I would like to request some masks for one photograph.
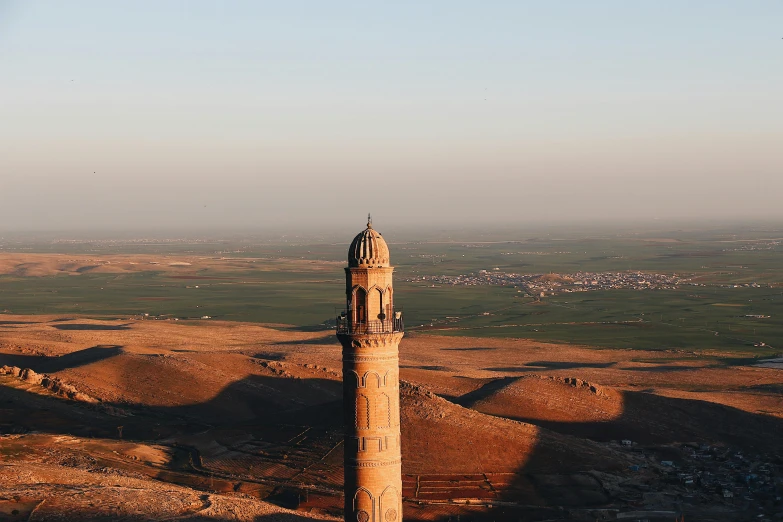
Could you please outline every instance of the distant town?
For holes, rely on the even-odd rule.
[[[764,454],[745,454],[739,449],[721,445],[716,446],[705,443],[690,442],[679,446],[673,445],[657,447],[651,446],[640,446],[628,439],[620,442],[624,449],[629,449],[643,457],[641,463],[631,465],[629,469],[638,475],[625,483],[639,491],[640,499],[627,498],[629,506],[642,506],[646,509],[663,509],[666,504],[660,500],[674,496],[683,504],[694,506],[709,504],[718,512],[725,510],[729,512],[733,509],[774,512],[781,500],[780,456]],[[659,460],[656,455],[660,452],[678,456],[670,460]],[[769,520],[762,514],[758,514],[758,519]],[[635,511],[641,515],[652,512]]]
[[[542,297],[550,295],[597,290],[626,289],[639,290],[674,290],[684,285],[695,286],[708,286],[702,283],[694,281],[694,277],[675,274],[665,274],[636,271],[618,272],[577,272],[569,274],[527,274],[507,273],[496,268],[463,275],[426,275],[411,277],[405,280],[414,283],[422,283],[430,286],[443,285],[466,286],[510,286],[518,289],[519,293],[526,293],[535,297]],[[757,287],[766,286],[755,283],[716,285],[727,287]]]

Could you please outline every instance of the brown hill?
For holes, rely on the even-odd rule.
[[[221,322],[109,321],[81,318],[4,316],[0,324],[0,364],[18,368],[0,375],[0,468],[20,514],[69,491],[64,509],[110,519],[114,505],[104,495],[121,498],[125,487],[138,488],[126,495],[136,512],[116,511],[142,520],[170,515],[158,495],[171,495],[175,511],[186,517],[200,516],[202,495],[226,508],[220,515],[205,510],[203,520],[243,519],[242,509],[264,511],[263,499],[309,512],[340,514],[342,478],[342,422],[340,349],[331,332],[301,332],[292,328]],[[595,520],[605,508],[670,505],[638,493],[653,488],[683,488],[663,481],[659,461],[672,453],[688,463],[680,450],[683,442],[719,443],[760,455],[780,450],[781,399],[779,370],[753,367],[731,355],[594,349],[521,340],[454,338],[411,335],[401,345],[403,464],[406,519],[419,521],[486,511],[491,502],[494,520],[559,519],[563,507],[574,520]],[[645,444],[646,458],[605,441],[624,438]],[[50,485],[32,489],[13,477],[28,467],[36,472],[24,480],[42,480],[51,474]],[[130,486],[105,485],[117,476],[143,481]],[[650,465],[632,472],[628,464]],[[62,482],[71,474],[80,484]],[[0,519],[10,504],[0,504]],[[719,501],[710,497],[703,507]]]
[[[617,418],[622,415],[623,406],[621,393],[610,387],[605,387],[575,378],[549,377],[533,374],[515,378],[507,378],[494,380],[471,393],[461,396],[457,402],[481,412],[502,417],[526,419],[531,422],[567,423],[606,422]]]
[[[436,473],[475,473],[490,472],[565,473],[595,469],[611,470],[624,467],[628,460],[592,442],[558,434],[531,424],[487,415],[457,405],[437,396],[421,386],[404,383],[401,387],[401,416],[404,439],[404,472],[413,474]]]
[[[457,402],[484,413],[531,423],[562,433],[602,441],[628,439],[647,444],[696,441],[736,446],[772,453],[783,451],[783,443],[777,435],[782,423],[777,417],[754,415],[735,408],[699,400],[671,398],[647,392],[616,389],[591,383],[575,378],[545,377],[537,375],[527,375],[522,377],[498,379],[490,382],[475,391],[460,397]]]
[[[551,282],[572,283],[573,279],[569,276],[555,273],[550,273],[542,275],[533,278],[537,281],[542,282]]]

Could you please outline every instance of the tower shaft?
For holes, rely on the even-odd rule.
[[[398,345],[403,333],[382,334],[353,334],[343,341],[343,373],[345,430],[344,435],[345,460],[344,465],[345,493],[345,520],[353,522],[396,522],[401,519],[402,505],[401,459],[399,401],[399,378]]]
[[[337,336],[342,346],[343,363],[345,480],[345,520],[349,522],[398,522],[402,520],[401,448],[399,393],[399,343],[404,334],[401,315],[393,310],[392,268],[388,262],[388,250],[380,235],[369,227],[353,241],[349,255],[349,266],[346,270],[347,311],[338,318]]]

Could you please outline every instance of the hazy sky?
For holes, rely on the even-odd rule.
[[[195,227],[360,226],[369,210],[378,224],[616,220],[676,217],[783,217],[783,3],[779,0],[522,1],[268,1],[0,1],[0,228],[21,229]]]

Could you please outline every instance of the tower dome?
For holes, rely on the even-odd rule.
[[[366,268],[373,267],[390,267],[388,246],[380,233],[373,229],[371,220],[368,215],[367,228],[358,234],[353,240],[350,246],[348,254],[348,259],[349,267],[353,268],[358,267]]]

